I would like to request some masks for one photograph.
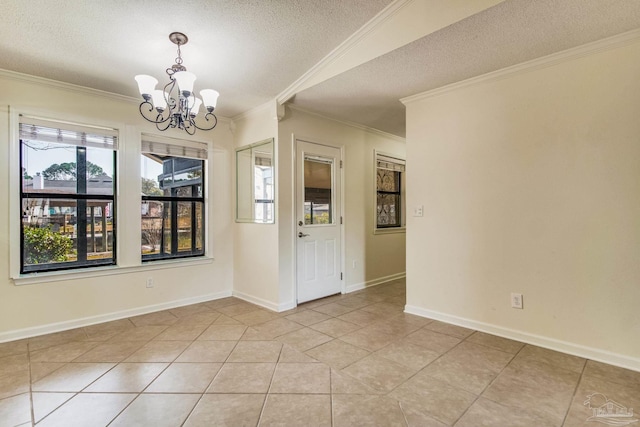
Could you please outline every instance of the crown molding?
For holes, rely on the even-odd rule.
[[[325,68],[342,57],[358,43],[383,23],[395,15],[403,8],[415,0],[396,0],[389,5],[373,18],[344,41],[295,81],[276,97],[278,103],[283,104],[292,98],[304,84]]]
[[[263,113],[267,110],[273,108],[274,100],[270,100],[266,102],[243,112],[232,117],[231,120],[234,122],[240,121]]]
[[[0,78],[10,80],[18,81],[50,88],[54,88],[77,93],[111,99],[113,100],[135,104],[139,104],[141,99],[133,97],[114,93],[97,89],[59,81],[42,77],[26,74],[4,69],[0,69]],[[220,116],[217,122],[229,123],[231,119]]]
[[[598,52],[610,50],[632,44],[640,40],[640,29],[635,29],[630,31],[579,46],[545,56],[481,75],[430,90],[400,99],[403,104],[406,105],[463,88],[485,83],[496,81],[515,75],[522,74],[556,65],[565,62],[594,54]]]
[[[406,138],[405,138],[370,127],[358,123],[341,120],[326,116],[298,106],[288,103],[287,106],[291,109],[326,120],[327,120],[364,131],[373,134],[402,143],[406,143]]]
[[[92,88],[54,80],[42,77],[30,75],[4,69],[0,69],[0,78],[10,79],[27,83],[56,88],[74,92],[103,97],[126,102],[134,103],[139,103],[139,100],[136,98]]]

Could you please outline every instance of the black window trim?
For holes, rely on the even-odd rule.
[[[20,222],[20,274],[41,273],[117,265],[117,211],[115,190],[117,186],[117,150],[113,150],[113,195],[86,194],[86,163],[83,169],[78,163],[81,158],[79,153],[83,152],[84,161],[86,161],[86,147],[76,145],[76,163],[78,167],[79,174],[83,176],[84,180],[77,179],[76,193],[25,192],[23,181],[23,152],[24,142],[23,138],[19,138],[19,149],[20,177],[19,181],[20,193],[20,200],[18,205]],[[86,230],[87,223],[86,212],[86,200],[106,200],[111,202],[113,206],[112,221],[112,257],[108,259],[87,260],[87,242],[86,233],[83,233],[84,239],[77,238],[76,249],[78,253],[77,261],[66,262],[46,263],[30,265],[25,264],[24,238],[23,199],[38,198],[66,200],[74,200],[79,203],[75,206],[78,224],[78,230],[82,229]],[[77,193],[84,188],[85,193]],[[84,211],[84,215],[79,214]]]

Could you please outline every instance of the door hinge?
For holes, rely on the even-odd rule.
[[[341,215],[340,220],[340,224],[343,224],[343,218]]]
[[[340,168],[343,168],[343,162],[344,161],[340,160]]]
[[[341,271],[340,277],[341,279],[339,280],[343,280],[343,274]]]

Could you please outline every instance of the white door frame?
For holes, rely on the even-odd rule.
[[[339,149],[342,163],[339,169],[340,177],[340,216],[342,217],[340,243],[341,247],[340,260],[340,267],[342,275],[341,286],[341,294],[346,294],[346,270],[345,266],[346,254],[345,255],[346,244],[345,227],[347,220],[345,213],[345,170],[347,163],[345,157],[345,147],[319,141],[315,138],[298,137],[292,132],[292,165],[291,176],[293,185],[291,187],[292,197],[291,216],[292,214],[291,229],[292,247],[293,251],[292,255],[294,258],[292,271],[294,304],[298,306],[298,289],[297,278],[298,276],[297,255],[299,240],[297,237],[297,212],[296,212],[298,200],[297,181],[298,166],[297,157],[297,145],[298,141]]]

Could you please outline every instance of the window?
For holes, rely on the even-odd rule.
[[[110,129],[55,122],[21,115],[19,125],[21,185],[20,197],[21,205],[21,273],[26,273],[115,264],[115,247],[116,231],[115,202],[117,131]]]
[[[254,217],[255,221],[264,223],[273,222],[274,192],[272,157],[271,153],[256,151],[255,155],[254,178],[255,208]]]
[[[403,181],[405,169],[405,161],[401,159],[376,153],[376,230],[387,229],[400,228],[404,226],[403,192]]]
[[[320,224],[333,224],[332,187],[333,189],[333,159],[316,156],[306,155],[304,161],[304,211],[305,225]]]
[[[157,140],[143,139],[142,144],[141,169],[142,175],[141,225],[142,229],[141,242],[142,261],[147,261],[205,255],[205,202],[204,193],[205,171],[205,161],[207,154],[207,145],[191,142],[186,145],[178,145]]]
[[[269,139],[236,149],[236,222],[274,223],[274,148],[273,139]]]

